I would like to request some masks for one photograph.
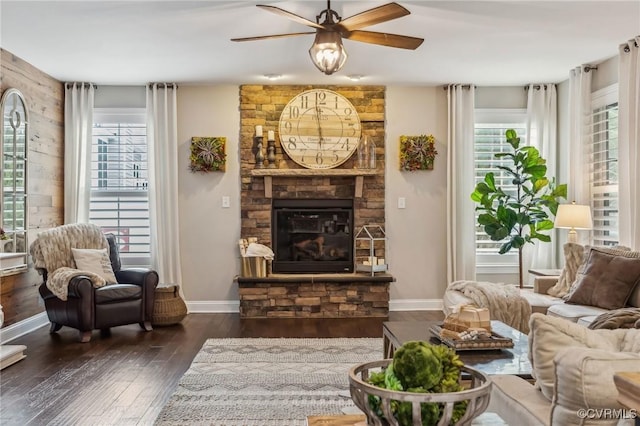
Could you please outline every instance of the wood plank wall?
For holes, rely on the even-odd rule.
[[[28,169],[29,211],[29,242],[33,241],[38,232],[62,224],[64,219],[64,196],[63,192],[64,174],[64,87],[62,83],[7,51],[0,49],[0,94],[10,88],[17,88],[24,95],[29,114]],[[38,287],[42,280],[30,264],[29,272],[0,278],[0,300],[5,316],[4,327],[45,311],[39,302]]]

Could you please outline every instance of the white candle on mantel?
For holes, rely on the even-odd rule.
[[[275,140],[274,132],[273,130],[269,130],[268,133],[268,140],[273,141]]]
[[[260,125],[256,125],[255,130],[256,137],[262,137],[263,135],[262,126]]]

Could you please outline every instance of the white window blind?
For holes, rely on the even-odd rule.
[[[511,161],[507,158],[495,159],[495,153],[511,152],[513,148],[506,142],[505,131],[509,129],[515,129],[523,144],[526,140],[526,109],[476,109],[475,114],[476,118],[474,139],[475,147],[475,184],[484,180],[485,175],[489,172],[494,172],[496,185],[500,186],[507,191],[511,190],[515,193],[515,186],[511,184],[512,178],[506,173],[496,166],[511,166]],[[513,265],[517,264],[517,252],[509,253],[502,255],[498,253],[502,243],[493,241],[477,223],[478,212],[476,212],[476,264],[480,266],[503,264]],[[501,272],[514,272],[509,269]],[[499,272],[495,268],[493,272]]]
[[[150,243],[146,120],[145,109],[94,109],[94,124],[93,128],[90,221],[101,227],[105,233],[114,233],[118,238],[122,263],[129,265],[148,265],[150,261]]]
[[[597,245],[612,246],[619,242],[618,231],[618,114],[617,89],[607,88],[592,95],[592,118],[591,139],[587,138],[590,170],[590,189],[593,223],[592,244]]]

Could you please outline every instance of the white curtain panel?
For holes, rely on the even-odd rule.
[[[181,275],[178,204],[178,164],[177,113],[177,87],[173,84],[163,84],[155,83],[147,86],[146,92],[147,102],[147,125],[149,173],[149,195],[151,246],[151,265],[158,272],[161,282],[181,285]]]
[[[447,278],[449,283],[458,280],[475,280],[476,257],[475,236],[475,205],[470,196],[474,188],[474,109],[475,87],[467,85],[450,85],[448,89],[448,134],[447,171],[448,175],[447,184]]]
[[[569,88],[569,106],[568,117],[569,121],[568,144],[569,163],[568,172],[568,202],[575,201],[578,205],[590,205],[590,198],[588,161],[586,147],[590,146],[591,138],[592,111],[591,110],[592,72],[584,67],[577,67],[570,71]]]
[[[632,247],[636,249],[640,249],[640,53],[640,35],[620,46],[619,79],[619,126],[618,133],[619,155],[619,226],[620,244]]]
[[[70,82],[65,84],[65,130],[64,177],[64,223],[85,223],[89,221],[90,196],[91,184],[91,158],[94,94],[94,83]]]
[[[551,178],[557,175],[556,161],[557,155],[557,101],[556,86],[552,84],[534,84],[528,86],[527,111],[527,139],[528,145],[536,147],[540,152],[541,156],[546,159],[547,171],[547,177]],[[523,262],[524,282],[528,282],[528,275],[527,270],[531,268],[555,268],[557,264],[556,255],[555,232],[551,231],[552,243],[547,243],[536,241],[534,245],[526,244],[523,250]]]

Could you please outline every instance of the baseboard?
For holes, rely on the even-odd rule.
[[[239,300],[230,300],[228,301],[186,301],[187,308],[189,313],[238,313],[240,304]],[[402,299],[398,300],[391,300],[389,304],[390,306],[390,311],[411,311],[436,310],[441,311],[443,306],[442,299]]]
[[[442,299],[399,299],[395,300],[391,299],[389,303],[389,311],[430,311],[434,310],[441,311],[443,307],[443,303]]]
[[[240,304],[239,300],[230,300],[228,301],[223,300],[219,301],[186,301],[187,308],[189,313],[239,313],[239,308]]]
[[[49,321],[46,312],[42,312],[26,319],[10,325],[1,329],[0,330],[0,344],[5,344],[30,332],[49,324]]]

